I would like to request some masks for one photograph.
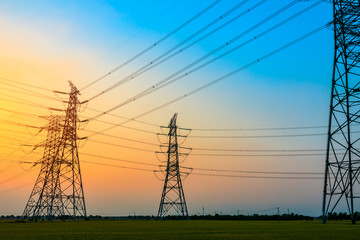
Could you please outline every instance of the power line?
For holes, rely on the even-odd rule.
[[[139,143],[149,145],[155,146],[159,146],[159,144],[156,144],[148,142],[138,140],[134,139],[127,138],[119,136],[103,133],[100,133],[102,134],[98,134],[100,135],[109,137],[123,140]],[[85,130],[86,132],[95,133],[97,132],[90,130]]]
[[[3,108],[0,107],[0,111],[3,111],[12,113],[21,115],[35,118],[40,119],[42,119],[39,116],[34,114],[22,112],[12,110]]]
[[[26,116],[33,117],[39,119],[43,119],[37,115],[34,114],[17,111],[12,110],[3,108],[0,107],[0,111],[3,111],[21,115]],[[1,99],[21,104],[35,106],[35,107],[49,109],[49,108],[42,105],[38,105],[34,103],[34,105],[31,104],[34,102],[27,104],[24,99],[21,99],[22,102],[11,100],[0,98]],[[144,129],[135,128],[133,127],[123,126],[121,127],[126,128],[128,129],[142,132],[152,134],[156,134],[156,132],[144,130]],[[114,123],[97,119],[95,121],[108,124],[111,125],[117,125]],[[147,125],[152,124],[150,125],[154,125],[156,124],[146,123]],[[133,120],[132,119],[124,117],[125,118],[129,120]],[[36,127],[34,126],[26,125],[29,127]],[[144,123],[146,122],[139,121],[137,122]],[[84,117],[82,118],[86,118],[88,117]],[[117,116],[120,117],[122,116]]]
[[[16,190],[23,188],[27,186],[27,184],[22,184],[24,185],[20,185],[16,187],[12,187],[12,188],[1,191],[0,192],[1,194],[10,192]]]
[[[133,61],[161,43],[180,30],[195,20],[208,11],[216,5],[222,1],[223,0],[216,0],[195,15],[184,23],[166,35],[156,42],[152,44],[148,47],[122,64],[99,78],[80,89],[81,91],[93,85],[94,84],[110,75],[120,69]]]
[[[21,146],[17,147],[19,148],[14,148],[10,147],[7,145],[6,144],[6,149],[8,149],[15,150],[5,156],[5,158],[14,157],[15,157],[15,153],[17,153],[20,149],[22,150]],[[11,167],[14,162],[15,161],[12,161],[11,164],[1,170],[0,169],[0,173],[4,172],[5,171],[10,167]],[[33,149],[30,153],[26,153],[26,155],[20,158],[23,160],[25,160],[23,159],[30,155],[31,152],[32,154],[34,150]],[[31,137],[24,142],[24,144],[30,143],[28,142],[30,141],[36,136],[33,136]],[[3,144],[2,146],[4,146]]]
[[[50,108],[43,105],[42,105],[29,101],[19,98],[15,98],[20,100],[22,101],[18,101],[9,99],[5,99],[0,97],[1,100],[9,101],[12,102],[25,105],[31,106],[44,109],[51,110],[55,110],[59,111],[59,109]],[[11,110],[2,108],[0,108],[0,111],[4,111],[22,115],[39,118],[39,116],[34,114],[27,113],[16,111]],[[121,126],[124,128],[125,128],[137,131],[148,133],[152,134],[156,134],[156,132],[154,132],[142,129],[131,127],[125,126]],[[113,123],[97,119],[95,119],[95,121],[112,125],[116,125],[117,124]],[[146,123],[141,121],[137,121],[137,122],[142,123],[149,125],[157,126],[157,125],[149,123]],[[126,119],[128,119],[128,121],[134,121],[134,119],[132,119],[124,117]],[[35,129],[35,126],[27,126],[30,127],[34,127]],[[117,116],[120,117],[122,116]]]
[[[236,136],[237,135],[231,136],[224,136],[226,135],[221,136],[219,135],[215,136],[197,135],[188,136],[188,137],[193,138],[212,139],[211,138],[217,139],[221,139],[244,138],[249,138],[247,139],[254,138],[279,138],[304,137],[323,136],[328,134],[326,133],[307,133],[305,134],[291,134],[271,135],[256,135],[250,136],[252,135]],[[360,133],[360,131],[353,131],[353,133]],[[333,134],[342,134],[339,132],[337,132]]]
[[[138,120],[129,118],[124,116],[122,116],[115,114],[111,113],[107,113],[107,115],[123,119],[129,120],[140,123],[147,125],[156,127],[160,127],[161,126],[153,123],[152,123]],[[87,107],[87,109],[100,113],[102,114],[100,115],[104,115],[105,114],[104,111],[99,110],[92,108]],[[88,119],[90,118],[85,118]]]
[[[220,131],[256,131],[266,131],[289,130],[294,130],[313,129],[317,129],[328,128],[328,126],[297,126],[293,127],[279,127],[257,128],[228,128],[224,129],[218,128],[193,128],[190,130],[195,131],[215,131],[213,132]],[[3,111],[21,115],[32,117],[39,119],[43,119],[42,118],[35,114],[28,113],[2,108],[0,106],[0,111]],[[114,114],[110,113],[107,115],[117,117],[123,119],[134,121],[140,123],[147,124],[145,125],[160,127],[160,125],[155,124],[147,122],[141,121],[127,117],[121,116]],[[123,126],[121,127],[127,128],[138,131],[145,132],[153,134],[158,134],[155,132],[149,131],[141,129]],[[95,121],[100,122],[111,125],[116,125],[116,123],[114,123],[97,119],[94,119]],[[87,108],[90,110],[98,112],[102,112],[101,110],[91,109],[93,108]],[[36,128],[38,128],[39,127],[27,125],[25,124],[24,126]],[[83,116],[82,117],[82,118],[86,119],[89,117]],[[95,131],[87,130],[86,131],[93,132]],[[111,136],[107,134],[106,136]],[[25,101],[27,100],[23,100],[21,101]],[[20,103],[23,104],[23,102]]]
[[[130,149],[147,152],[154,152],[154,151],[141,148],[138,148],[130,146],[118,144],[111,142],[102,141],[93,139],[89,139],[85,138],[86,139],[89,141],[107,145],[113,146]],[[130,139],[117,136],[114,136],[106,134],[102,134],[102,135],[112,137],[121,139],[125,140],[130,141],[141,143],[155,146],[159,146],[159,145],[147,142]],[[0,138],[3,138],[13,140],[15,141],[15,139],[3,136],[0,136]],[[24,133],[17,131],[13,131],[16,133],[18,133],[22,134]],[[39,144],[37,144],[33,146],[39,146]],[[2,131],[1,128],[0,131]],[[91,130],[90,132],[92,132]]]
[[[296,152],[289,154],[250,154],[224,154],[202,153],[192,153],[191,156],[214,156],[233,157],[237,157],[241,156],[248,157],[274,157],[274,156],[278,157],[301,156],[320,156],[325,155],[320,153],[296,153],[299,152],[315,152],[326,151],[322,149],[289,149],[273,150],[255,149],[251,150],[245,149],[222,149],[200,148],[188,148],[192,150],[215,151],[219,151],[242,152]],[[103,141],[96,140],[92,139],[87,139],[90,141],[108,145],[124,148],[147,152],[154,152],[156,151],[124,145]],[[160,146],[158,145],[147,142],[140,141],[113,136],[109,135],[111,137],[119,138],[125,140],[132,141],[155,146]],[[107,135],[102,133],[101,135]],[[93,132],[95,131],[90,131]]]
[[[21,171],[21,172],[13,176],[1,181],[0,184],[0,185],[8,182],[18,178],[24,175],[25,175],[24,171]]]
[[[90,141],[103,144],[119,147],[124,148],[135,150],[147,152],[155,152],[151,150],[147,150],[145,149],[139,148],[123,145],[118,144],[114,143],[107,142],[91,139],[87,139]]]
[[[119,168],[128,169],[135,170],[144,171],[153,172],[153,170],[151,169],[145,169],[141,168],[129,167],[116,165],[103,163],[94,162],[85,160],[82,160],[82,162],[87,163],[98,165],[106,166],[111,167]]]
[[[24,92],[13,89],[9,89],[3,88],[2,89],[19,93],[37,97],[57,101],[64,103],[66,103],[66,101],[53,97],[30,90],[5,82],[0,82],[1,83],[10,86],[18,88],[24,90],[22,91]],[[46,106],[40,105],[37,104],[33,102],[29,102],[26,100],[17,97],[16,99],[25,102],[13,101],[15,100],[1,99],[4,100],[22,104],[33,106],[41,108],[47,108]],[[138,120],[132,120],[139,123],[147,124],[145,125],[147,125],[159,127],[160,126],[152,123],[151,123]],[[131,118],[129,118],[115,114],[113,114],[109,113],[108,115],[123,119],[125,119],[129,120]],[[100,113],[104,112],[103,111],[88,107],[87,108],[87,109]],[[29,85],[35,88],[41,89],[42,88],[34,85]],[[59,91],[54,91],[49,89],[45,89],[45,90],[53,92],[57,92]],[[18,113],[20,112],[12,111],[13,113]],[[6,95],[4,96],[10,97],[10,95]],[[37,117],[39,117],[36,115],[32,115]],[[5,110],[7,111],[11,111],[12,110]],[[14,81],[12,80],[7,80],[10,81]]]
[[[3,93],[0,95],[5,96],[11,98],[11,99],[4,98],[0,98],[0,100],[11,102],[19,104],[21,104],[34,107],[46,109],[50,110],[49,109],[49,108],[43,105],[32,102],[33,101],[24,100],[20,98],[13,96],[11,96]],[[16,99],[19,101],[14,100],[12,99]]]
[[[0,80],[0,84],[3,84],[11,87],[15,87],[17,89],[12,89],[4,88],[2,87],[3,90],[5,90],[19,93],[24,94],[41,98],[50,99],[50,100],[59,101],[63,102],[63,101],[57,98],[53,97],[40,93],[39,93],[35,91],[24,88],[17,85],[12,84],[5,82],[1,82]],[[16,90],[18,89],[24,90],[22,91]]]
[[[255,152],[288,152],[309,151],[322,151],[320,150],[252,150],[230,149],[218,149],[198,148],[192,148],[195,150],[218,151],[232,151]],[[288,137],[289,135],[280,135],[282,136],[275,135],[271,135],[273,136],[191,136],[189,137],[206,138],[240,138],[238,137],[244,138],[257,137],[255,138],[264,137]],[[146,144],[150,145],[157,146],[157,144],[125,138],[102,133],[101,135],[117,138],[130,141]],[[22,126],[27,127],[36,128],[40,128],[40,127],[23,124],[10,121],[3,121],[6,123]],[[120,147],[127,148],[144,151],[151,152],[153,152],[149,150],[145,150],[137,148],[129,147],[130,146],[121,145],[110,143],[112,145]],[[228,156],[225,154],[194,154],[192,155],[207,156]],[[292,128],[278,128],[281,129],[301,129],[306,128],[304,127],[296,127]],[[93,141],[101,143],[105,144],[109,144],[108,143],[95,140]],[[95,133],[95,131],[86,130],[89,132]],[[32,116],[36,116],[37,115],[27,114]],[[290,135],[292,136],[300,136],[298,135]],[[23,114],[19,112],[15,113],[21,114]],[[311,128],[313,127],[305,127],[307,128]],[[16,111],[13,111],[9,110],[9,111],[14,112]],[[234,156],[239,156],[238,154]],[[0,110],[4,110],[5,109],[0,109]],[[256,130],[260,130],[261,128],[260,129],[256,129]],[[262,130],[264,129],[266,128],[262,128]],[[10,140],[14,140],[16,139],[12,139]],[[241,156],[245,156],[243,155],[239,155]],[[269,129],[268,127],[267,130]],[[302,136],[304,135],[299,135]]]
[[[237,149],[211,148],[194,148],[193,146],[192,150],[205,151],[214,151],[233,152],[324,152],[327,150],[325,149]]]
[[[307,153],[289,154],[248,154],[199,154],[193,153],[190,155],[195,156],[205,156],[224,157],[298,157],[317,156],[325,156],[325,151],[323,154],[317,153]]]
[[[233,170],[219,169],[201,168],[193,168],[194,171],[205,171],[218,172],[222,172],[241,173],[247,173],[266,174],[271,174],[290,175],[323,175],[323,173],[317,172],[289,172],[271,171],[257,171],[239,170]]]
[[[10,135],[16,137],[15,138],[7,137],[9,136],[4,136],[4,135],[3,133],[0,137],[0,142],[2,142],[1,140],[5,139],[8,140],[12,141],[13,145],[15,143],[22,142],[22,141],[27,139],[26,137],[22,135],[23,133],[10,132],[13,133]],[[6,130],[5,131],[1,129],[0,132],[5,132]],[[25,146],[20,143],[18,144],[21,146]],[[14,136],[14,134],[18,134],[16,135]],[[28,145],[30,144],[26,144],[26,146]],[[20,137],[19,135],[20,133]]]
[[[326,128],[329,126],[303,126],[301,127],[284,127],[262,128],[242,128],[220,129],[206,129],[192,128],[192,131],[261,131],[290,130],[314,129]],[[128,120],[132,120],[139,123],[146,124],[146,125],[159,127],[159,125],[130,118],[110,113],[108,115]],[[0,111],[4,111],[9,112],[16,114],[28,116],[33,117],[39,119],[39,116],[34,114],[16,111],[4,108],[0,108]],[[34,106],[41,108],[48,108],[42,105],[38,105],[34,102],[26,103],[26,100],[19,98],[16,99],[20,100],[25,102],[13,101],[15,100],[2,99],[4,100],[22,104]],[[40,128],[40,127],[23,124],[9,121],[6,121],[7,123],[11,123],[15,125],[33,128]],[[63,102],[63,101],[58,99],[43,95],[44,98],[46,98]],[[155,132],[151,132],[144,130],[133,128],[129,128],[131,129],[156,134]],[[114,125],[115,123],[108,122],[99,120],[95,120],[97,121],[109,124]],[[101,110],[97,110],[92,108],[87,109],[98,112],[102,112]],[[192,137],[199,137],[197,136],[189,136]],[[95,131],[85,130],[91,132]],[[5,123],[5,120],[1,121]],[[106,136],[112,136],[107,134]],[[131,140],[123,138],[125,140]],[[86,116],[82,118],[87,118]],[[116,137],[115,135],[111,137]],[[39,94],[33,91],[32,92]],[[10,97],[9,95],[6,96]],[[120,138],[122,137],[117,137]]]
[[[52,92],[53,90],[46,88],[38,86],[33,85],[28,83],[22,82],[12,79],[11,80],[6,78],[0,77],[0,81],[4,83],[5,81],[8,85],[8,82],[14,83],[19,85],[24,86],[24,85],[29,87],[38,89],[46,91],[48,91]]]
[[[31,106],[44,109],[51,110],[55,110],[59,111],[59,109],[50,108],[43,105],[38,104],[21,98],[15,97],[20,101],[12,100],[13,99],[0,98],[0,100],[2,100],[20,104]],[[4,111],[27,116],[39,118],[39,116],[38,115],[22,112],[7,109],[3,108],[0,108],[0,111]],[[130,121],[134,121],[140,123],[148,125],[153,126],[159,127],[160,126],[152,123],[137,120],[113,114],[110,116],[114,116],[119,118],[126,119]],[[123,128],[127,128],[133,130],[150,133],[152,134],[156,134],[156,132],[149,131],[141,129],[130,127],[123,126]],[[112,125],[116,124],[114,123],[113,123],[97,119],[95,119],[95,121]],[[89,109],[94,111],[101,112],[101,111],[93,109]],[[79,116],[85,119],[89,117]],[[9,95],[5,95],[9,97],[11,96]]]
[[[232,8],[216,19],[187,38],[158,57],[154,59],[137,70],[131,74],[109,87],[105,90],[97,94],[89,99],[90,101],[102,95],[123,84],[146,72],[155,67],[179,54],[184,52],[185,50],[206,38],[224,27],[236,19],[248,13],[255,8],[266,2],[268,0],[263,0],[257,4],[243,12],[236,17],[202,37],[191,43],[185,47],[181,49],[167,57],[165,57],[178,48],[186,43],[206,30],[213,25],[222,20],[249,0],[244,0]]]
[[[84,155],[98,158],[111,160],[116,161],[131,163],[143,165],[154,166],[158,166],[157,164],[153,164],[149,163],[136,161],[123,159],[119,158],[110,157],[106,156],[93,154],[89,153],[83,153],[83,152],[80,154]]]
[[[75,78],[76,78],[80,75],[82,75],[84,71],[92,67],[96,67],[95,66],[109,55],[110,55],[116,50],[122,46],[127,43],[137,35],[145,29],[143,28],[142,28],[138,30],[128,38],[117,46],[105,54],[98,60],[92,64],[92,66],[85,67],[84,70],[79,72]],[[151,20],[150,21],[150,22],[158,19],[159,18],[171,9],[180,2],[182,1],[178,0],[171,5],[171,6],[165,10],[159,15]]]
[[[25,127],[39,129],[41,129],[41,127],[30,125],[20,123],[8,120],[2,119],[0,119],[0,122],[10,125],[20,126]],[[8,129],[5,130],[13,131],[14,130]]]
[[[0,100],[8,101],[11,102],[24,105],[40,108],[50,110],[63,111],[63,110],[52,108],[30,101],[20,98],[12,96],[5,94],[1,94],[9,97],[14,98],[18,100],[3,98],[0,97]],[[0,108],[0,111],[5,111],[23,115],[34,117],[38,118],[39,116],[38,115],[21,112],[2,108]],[[130,121],[134,121],[148,125],[154,126],[158,127],[158,125],[129,118],[120,116],[118,115],[112,114],[112,116],[115,116],[121,118],[126,119]],[[150,133],[152,134],[156,134],[157,133],[141,129],[130,127],[123,126],[123,128],[127,128],[133,130]],[[105,123],[112,125],[114,125],[114,123],[109,122],[101,120],[95,119],[95,121]],[[99,110],[91,109],[91,110],[100,112]],[[88,117],[83,117],[86,118]]]
[[[295,130],[314,129],[321,129],[328,128],[328,126],[304,126],[300,127],[278,127],[260,128],[222,128],[224,129],[218,128],[192,128],[192,131],[232,131],[230,132],[239,131],[267,131],[286,130]]]
[[[200,151],[217,151],[222,152],[220,151],[227,152],[325,152],[325,149],[236,149],[216,148],[199,148],[193,147],[189,149]],[[137,140],[109,134],[103,133],[99,133],[99,135],[105,136],[118,139],[134,142],[149,145],[155,146],[159,146],[159,144]],[[93,133],[97,133],[96,131],[88,130],[84,130],[87,132]],[[129,148],[129,146],[123,145],[118,145],[121,147]],[[108,144],[108,142],[101,142],[104,144]],[[191,155],[197,155],[199,154],[194,153]],[[208,154],[211,155],[215,155],[213,154]]]
[[[324,29],[330,25],[330,23],[328,23],[298,38],[285,45],[253,61],[248,64],[237,69],[225,75],[195,89],[187,93],[168,102],[152,109],[137,116],[131,119],[136,119],[142,117],[158,110],[181,100],[185,98],[201,91],[221,81],[222,81],[239,72],[272,56],[281,51],[307,38]],[[91,136],[110,130],[114,128],[122,125],[130,121],[125,121],[123,122],[115,125],[93,134],[89,136]]]
[[[224,139],[229,138],[280,138],[299,137],[306,137],[319,136],[323,136],[328,134],[326,133],[309,133],[307,134],[292,134],[274,135],[268,135],[242,136],[208,136],[198,135],[188,136],[191,138],[203,138],[207,139],[216,138]]]
[[[142,129],[126,126],[122,126],[120,127],[128,129],[141,132],[145,133],[152,134],[156,135],[157,133],[153,131],[150,131]],[[101,120],[99,119],[95,119],[95,121],[107,124],[114,126],[118,126],[118,124],[106,121]],[[98,132],[94,132],[93,136],[95,133],[98,134],[102,134],[102,132]],[[128,119],[127,122],[132,121],[133,121],[132,119]],[[87,131],[89,131],[88,129]],[[91,134],[90,136],[92,136]]]
[[[222,169],[206,168],[188,167],[184,167],[186,168],[190,168],[194,170],[195,171],[204,171],[219,172],[240,173],[247,173],[266,174],[270,174],[291,175],[321,175],[324,173],[316,172],[306,172],[286,171],[283,172],[279,171],[260,171],[240,170],[234,170]],[[113,161],[117,161],[131,163],[150,166],[158,166],[160,165],[130,160],[123,159],[119,158],[105,156],[87,153],[80,153],[83,155],[89,156],[97,158],[113,160]]]
[[[16,90],[11,89],[7,89],[5,90],[13,91],[19,93],[43,98],[61,102],[66,103],[67,102],[56,98],[33,91],[13,85],[13,84],[1,82],[4,84],[18,88],[24,90],[24,92],[23,92]],[[18,101],[11,100],[9,99],[1,98],[2,100],[9,101],[20,104],[37,107],[40,108],[44,108],[49,109],[48,107],[20,98],[16,97],[15,99],[20,100]],[[39,117],[36,115],[32,114],[28,114],[15,111],[2,108],[0,108],[0,110],[6,111],[19,114],[32,116]],[[159,127],[160,126],[152,123],[151,123],[138,120],[132,120],[139,123],[147,124],[146,125]],[[109,114],[109,116],[113,116],[118,118],[130,120],[130,118],[129,118],[115,114]],[[99,113],[103,112],[103,111],[88,107],[86,108],[88,109]],[[41,89],[42,88],[34,85],[29,85],[35,88]],[[48,89],[44,89],[51,92],[59,92]],[[4,95],[8,97],[14,97],[9,95]],[[7,80],[9,81],[13,81],[15,80]],[[15,81],[17,83],[20,84],[19,82]],[[64,94],[66,93],[62,92],[60,92]]]
[[[295,130],[325,128],[328,126],[304,126],[302,127],[287,127],[279,128],[273,127],[275,128],[252,128],[230,129],[191,129],[197,131],[228,131],[232,130],[239,131],[245,131],[278,130]],[[322,133],[316,133],[314,134],[298,134],[276,135],[254,136],[209,136],[189,135],[190,138],[250,138],[261,138],[284,137],[291,137],[314,136],[326,135]],[[203,148],[191,148],[194,150],[220,151],[245,151],[249,152],[253,151],[276,152],[283,152],[306,151],[323,151],[320,149],[300,149],[288,150],[284,149],[278,150],[256,150],[234,149],[225,149]],[[136,140],[109,134],[96,132],[91,130],[84,130],[87,132],[94,133],[105,136],[135,142],[141,143],[149,145],[158,146],[158,144]],[[135,128],[123,126],[120,127],[128,128],[132,130],[144,132],[152,134],[156,134],[156,132],[147,131],[142,129]],[[0,110],[7,111],[19,114],[25,114],[30,116],[39,117],[33,114],[28,114],[11,110],[0,108]],[[14,124],[21,126],[33,128],[40,128],[40,127],[28,125],[9,121],[5,121]],[[96,120],[104,123],[112,125],[116,125],[117,124],[100,120]]]
[[[288,130],[292,130],[313,129],[328,128],[328,126],[298,126],[294,127],[281,127],[259,128],[230,128],[226,129],[214,128],[192,128],[192,131],[265,131]],[[146,125],[159,127],[159,125],[143,121],[141,121],[127,117],[121,116],[116,114],[108,113],[108,115],[128,120],[132,120],[139,123],[146,124]],[[16,114],[28,116],[33,117],[39,119],[38,115],[22,112],[12,110],[3,108],[0,108],[0,111],[4,111],[9,112]],[[24,102],[22,102],[6,99],[2,99],[4,100],[22,104],[28,105],[25,99],[16,98]],[[64,101],[54,98],[32,91],[30,92],[41,95],[45,98],[56,100],[63,102]],[[130,129],[138,131],[146,132],[156,134],[156,133],[140,129],[130,128]],[[115,125],[115,123],[108,122],[95,119],[95,121],[101,122],[112,125]],[[98,112],[103,112],[103,111],[87,107],[87,109]],[[44,108],[48,108],[42,105],[35,107]],[[28,127],[39,128],[35,126],[23,125]],[[32,107],[37,104],[31,101]],[[35,88],[39,88],[38,86],[30,85]],[[45,90],[53,92],[51,89],[47,89]],[[83,116],[84,119],[89,118],[84,116]],[[13,81],[12,79],[8,81]],[[26,94],[25,92],[22,93]],[[9,95],[6,96],[10,97]],[[92,132],[94,131],[89,131]],[[111,135],[106,135],[109,136]]]
[[[235,175],[219,174],[215,174],[197,173],[192,173],[192,175],[207,176],[216,177],[220,177],[237,178],[264,179],[273,179],[292,180],[317,180],[324,179],[321,177],[291,177],[273,176],[265,176],[247,175]]]
[[[269,32],[279,27],[287,22],[309,10],[322,2],[320,1],[305,9],[276,25],[268,30],[249,40],[244,43],[239,45],[232,49],[191,70],[179,76],[178,75],[187,70],[211,56],[221,50],[227,47],[233,43],[249,33],[255,29],[266,23],[271,19],[275,17],[283,12],[297,3],[297,0],[295,0],[289,4],[267,17],[253,26],[244,31],[225,43],[216,48],[212,51],[206,54],[192,63],[181,69],[150,87],[144,90],[136,95],[113,107],[108,110],[89,119],[92,120],[104,115],[117,109],[136,100],[145,96],[187,76],[212,63],[218,60],[245,45],[255,40]],[[250,11],[264,2],[264,0],[258,4],[254,5],[252,8],[248,9]],[[118,84],[116,84],[107,89],[110,90],[114,88]],[[243,14],[248,13],[246,10]]]
[[[15,139],[15,138],[8,137],[1,135],[0,134],[0,139],[4,139],[11,140],[11,141],[18,142],[20,140],[26,139],[23,137],[24,138],[19,138],[19,137]]]
[[[206,176],[219,177],[243,178],[263,179],[280,179],[287,180],[285,179],[302,180],[313,180],[324,179],[321,177],[303,177],[277,176],[268,176],[248,175],[238,175],[218,174],[196,173],[192,173],[192,175]],[[115,165],[111,164],[102,163],[94,162],[83,160],[82,162],[98,165],[106,166],[110,167],[128,169],[142,171],[152,172],[155,170],[148,169],[131,167]]]

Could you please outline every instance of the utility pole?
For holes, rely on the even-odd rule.
[[[325,163],[325,170],[322,207],[322,223],[326,223],[328,214],[334,211],[339,204],[343,204],[347,209],[351,216],[352,224],[355,224],[354,205],[359,206],[359,203],[355,204],[354,201],[360,197],[359,193],[360,183],[358,180],[360,172],[360,135],[354,130],[359,126],[360,110],[360,79],[359,70],[360,66],[359,62],[360,46],[360,8],[358,0],[333,0],[333,22],[335,46],[334,64],[333,71],[328,134],[327,149]]]
[[[278,221],[280,224],[280,208],[278,206],[277,209]]]
[[[167,135],[168,139],[167,156],[167,161],[165,177],[164,185],[161,198],[158,214],[159,219],[166,215],[171,208],[175,210],[177,214],[187,219],[189,218],[187,206],[184,193],[181,179],[182,175],[188,175],[191,173],[187,173],[180,170],[179,159],[179,154],[178,137],[185,137],[178,134],[178,126],[176,125],[177,115],[176,112],[171,119],[168,127],[162,127],[170,129]]]

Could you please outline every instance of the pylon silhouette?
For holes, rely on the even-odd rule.
[[[164,186],[163,189],[159,208],[158,212],[158,216],[161,220],[168,212],[172,208],[175,210],[177,214],[185,218],[188,218],[188,211],[184,193],[183,189],[181,175],[182,175],[179,164],[178,127],[176,124],[177,114],[173,115],[167,128],[169,128],[168,139],[167,158],[167,162]],[[184,173],[187,175],[190,173]]]
[[[42,159],[35,164],[41,163],[41,169],[23,213],[23,217],[31,219],[47,218],[47,219],[51,220],[56,216],[63,216],[64,212],[63,205],[59,197],[61,188],[55,187],[59,185],[57,174],[52,174],[57,172],[60,166],[57,154],[61,140],[61,122],[63,122],[63,116],[52,116],[46,117],[49,121],[49,124],[42,128],[48,130],[46,141],[44,143],[44,153]]]
[[[61,196],[64,207],[65,214],[73,217],[74,218],[79,216],[86,218],[86,209],[83,189],[77,143],[79,139],[77,135],[77,128],[78,118],[77,111],[80,104],[78,97],[80,93],[76,87],[69,81],[71,89],[69,97],[68,107],[67,107],[64,125],[59,153],[58,153],[61,160],[60,164],[61,164],[58,175],[59,181],[61,184]]]
[[[356,217],[354,211],[354,200],[360,198],[360,184],[359,180],[360,168],[360,135],[353,128],[359,127],[360,109],[360,71],[360,9],[358,0],[333,0],[335,50],[331,98],[327,148],[325,172],[323,195],[322,214],[322,222],[326,223],[328,213],[333,211],[342,203],[351,216],[352,222],[355,225]]]
[[[86,209],[79,161],[77,141],[79,140],[77,133],[77,125],[78,121],[77,110],[80,104],[78,98],[79,92],[75,86],[69,81],[71,89],[69,96],[68,106],[66,110],[65,118],[62,125],[59,123],[61,119],[53,117],[51,124],[56,130],[49,131],[48,136],[49,148],[52,148],[43,154],[48,159],[41,164],[45,164],[41,171],[33,189],[33,193],[31,194],[23,215],[26,217],[37,219],[41,217],[52,219],[57,216],[65,218],[70,217],[74,219],[77,217],[82,217],[86,218]],[[59,138],[59,131],[61,131],[61,137]],[[62,126],[62,131],[57,126]],[[43,209],[47,209],[45,214]],[[37,201],[34,199],[38,196]]]

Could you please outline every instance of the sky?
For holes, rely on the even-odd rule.
[[[189,156],[181,165],[195,169],[182,183],[190,215],[201,213],[203,206],[207,214],[221,213],[236,214],[237,210],[248,213],[279,207],[281,212],[291,212],[315,216],[320,215],[327,129],[334,48],[332,28],[328,27],[283,49],[280,48],[332,21],[332,6],[324,1],[278,27],[268,30],[319,1],[300,1],[272,18],[271,15],[292,1],[248,1],[229,14],[224,14],[238,4],[228,0],[223,0],[199,17],[159,43],[157,42],[186,22],[214,1],[169,0],[165,1],[14,1],[0,1],[0,129],[2,133],[0,139],[0,214],[5,215],[22,213],[40,170],[40,164],[33,165],[43,154],[43,148],[32,147],[46,140],[46,130],[40,131],[27,126],[46,126],[47,120],[40,117],[60,113],[49,108],[63,109],[67,106],[58,100],[66,100],[66,96],[52,91],[69,92],[68,80],[72,81],[81,92],[80,101],[91,100],[79,109],[79,120],[89,119],[124,102],[185,68],[184,74],[211,59],[218,59],[164,87],[114,110],[79,126],[78,135],[89,139],[79,143],[79,153],[87,213],[104,215],[157,214],[163,185],[162,177],[153,173],[166,158],[163,154],[156,157],[155,151],[160,151],[159,143],[166,141],[154,133],[161,133],[160,126],[167,126],[174,113],[178,113],[178,127],[193,129],[181,146],[194,148]],[[197,168],[263,172],[304,172],[317,174],[305,176],[319,179],[278,179],[266,178],[275,174],[211,172],[196,171]],[[127,79],[144,66],[156,65],[157,58],[172,49],[176,55],[122,84],[114,85]],[[198,92],[188,95],[194,90],[239,69],[239,71]],[[239,14],[237,19],[205,38],[200,38]],[[151,46],[151,49],[116,71],[113,70]],[[110,130],[103,131],[115,124],[121,124],[127,118],[136,118]],[[244,45],[226,56],[220,55],[240,44]],[[236,129],[231,131],[205,131],[200,129]],[[236,177],[200,175],[196,173],[231,175]],[[212,151],[208,149],[234,149],[243,151]],[[130,160],[153,165],[129,163],[118,159]],[[159,107],[185,95],[176,102]],[[296,136],[308,134],[319,134],[314,136]],[[268,214],[275,214],[276,210],[270,210]],[[197,65],[191,64],[203,58]],[[293,127],[317,127],[299,129]],[[201,33],[191,36],[203,28]],[[92,135],[95,131],[104,133]]]

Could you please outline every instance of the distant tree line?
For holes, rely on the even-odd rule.
[[[315,217],[301,215],[292,213],[293,214],[273,215],[258,215],[260,214],[245,215],[239,214],[241,215],[222,215],[218,214],[212,215],[193,215],[189,216],[190,221],[191,220],[235,220],[233,221],[240,220],[245,220],[247,221],[252,220],[257,221],[255,220],[270,221],[276,221],[280,220],[282,221],[309,220],[313,220],[314,218]],[[171,220],[184,219],[177,216],[167,216],[162,219],[166,220]]]
[[[351,215],[344,212],[345,213],[339,213],[333,212],[335,213],[328,213],[328,220],[351,220]],[[354,213],[356,221],[358,221],[359,217],[359,212],[356,212]]]
[[[292,214],[272,215],[261,215],[257,214],[245,215],[242,214],[238,215],[222,215],[218,214],[212,215],[192,215],[186,218],[179,216],[171,215],[163,217],[162,220],[218,220],[249,221],[297,221],[302,220],[311,221],[315,219],[321,219],[321,215],[320,217],[305,216],[305,215],[290,213]],[[159,220],[159,218],[155,216],[143,215],[116,216],[111,216],[91,215],[84,220]],[[328,220],[334,220],[338,221],[343,220],[350,220],[351,216],[346,213],[338,213],[334,212],[328,214]],[[32,219],[24,219],[20,216],[10,215],[0,215],[0,220],[7,220],[28,221]],[[70,220],[73,218],[70,216],[56,217],[54,220]],[[355,212],[355,219],[358,220],[359,216],[359,212]],[[44,218],[37,221],[48,221]],[[84,218],[78,217],[75,219],[82,219]]]
[[[296,214],[284,214],[279,216],[277,215],[260,215],[256,214],[250,215],[221,215],[217,214],[213,215],[192,215],[187,218],[180,216],[171,215],[163,217],[161,220],[266,220],[270,221],[277,220],[282,220],[286,221],[293,220],[313,220],[313,217]],[[155,216],[143,215],[116,216],[109,216],[91,215],[86,218],[86,220],[148,220],[159,220],[159,218]],[[5,216],[0,216],[1,220],[32,220],[30,219],[24,219],[20,216],[9,215]],[[70,216],[66,216],[62,217],[57,217],[53,220],[69,220],[73,218]],[[46,217],[42,218],[37,221],[47,221]],[[78,217],[75,219],[82,219],[84,218]]]

